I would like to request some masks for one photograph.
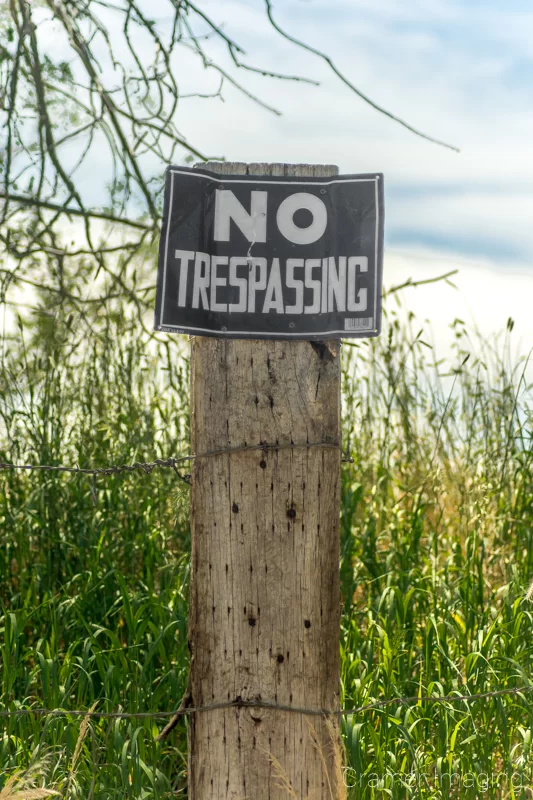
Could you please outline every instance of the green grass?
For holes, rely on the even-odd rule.
[[[413,318],[404,326],[391,308],[382,337],[343,347],[343,436],[355,462],[343,465],[341,524],[341,577],[344,605],[342,639],[342,701],[353,708],[381,698],[478,693],[529,684],[533,658],[533,606],[523,598],[533,571],[533,492],[530,391],[522,378],[524,364],[512,360],[509,329],[495,342],[484,342],[455,321],[456,349],[447,363],[439,362]],[[2,708],[53,707],[107,711],[166,711],[178,705],[186,684],[188,652],[186,632],[189,549],[188,491],[170,470],[98,478],[95,507],[92,480],[80,475],[0,472],[0,667]],[[5,343],[0,375],[0,460],[21,463],[104,465],[156,459],[188,452],[188,368],[183,339],[149,343],[133,322],[119,314],[109,317],[88,346],[72,348],[69,327],[42,319]],[[343,722],[349,798],[526,798],[532,782],[533,693],[470,702],[397,704],[347,717]],[[186,794],[186,732],[184,723],[163,743],[155,742],[156,720],[91,720],[75,756],[82,718],[25,716],[0,718],[0,789],[16,770],[41,763],[40,784],[72,798],[168,798]]]

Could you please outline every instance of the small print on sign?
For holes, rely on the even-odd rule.
[[[331,178],[220,176],[204,170],[169,167],[167,173],[163,225],[160,244],[155,321],[155,329],[200,335],[237,338],[315,339],[376,336],[380,333],[383,238],[383,176],[379,174],[338,176]]]

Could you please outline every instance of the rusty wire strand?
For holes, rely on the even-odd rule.
[[[149,462],[135,462],[129,465],[112,465],[105,467],[91,467],[85,468],[76,466],[19,464],[0,462],[0,471],[32,471],[63,472],[87,475],[92,477],[107,476],[140,471],[146,474],[150,474],[157,468],[172,468],[177,473],[178,477],[190,484],[190,475],[184,475],[178,472],[177,466],[186,462],[202,458],[245,451],[258,450],[266,454],[270,451],[289,449],[322,447],[327,448],[340,449],[343,454],[343,462],[353,463],[353,459],[348,452],[343,450],[339,443],[331,442],[283,443],[271,444],[264,442],[257,445],[248,445],[217,449],[198,454],[191,454],[179,457],[170,457],[166,459],[159,459]]]
[[[375,701],[358,707],[333,710],[313,709],[291,705],[277,704],[254,700],[245,700],[239,697],[231,701],[225,701],[197,707],[187,706],[174,711],[142,712],[111,712],[63,709],[31,708],[7,710],[0,710],[0,718],[26,716],[30,715],[41,716],[81,716],[94,718],[121,719],[167,718],[177,716],[184,716],[216,710],[236,708],[254,708],[313,716],[337,717],[355,715],[397,704],[415,704],[420,705],[424,703],[439,704],[461,702],[471,703],[480,700],[504,696],[512,696],[528,693],[533,690],[533,685],[496,690],[482,693],[462,695],[394,697]]]

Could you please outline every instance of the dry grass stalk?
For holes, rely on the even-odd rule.
[[[344,756],[344,750],[338,729],[334,722],[330,717],[325,720],[327,730],[329,735],[333,759],[333,770],[334,784],[332,787],[331,775],[331,771],[328,767],[325,750],[319,739],[317,732],[312,723],[308,720],[308,724],[311,738],[314,746],[321,760],[324,771],[327,777],[330,800],[347,800],[346,787],[343,774]]]
[[[263,750],[263,751],[269,760],[273,768],[274,774],[278,782],[276,787],[286,791],[289,796],[299,800],[298,796],[293,788],[289,778],[287,775],[278,759],[268,750]]]
[[[343,743],[341,738],[339,729],[332,718],[328,717],[326,720],[326,726],[329,733],[333,749],[334,767],[335,780],[338,800],[346,800],[347,795],[345,778],[346,755]]]
[[[0,792],[0,800],[40,800],[52,796],[56,796],[61,793],[53,789],[40,788],[35,786],[36,780],[43,775],[46,769],[46,760],[44,759],[38,763],[31,766],[26,770],[20,770],[14,773],[8,780]]]
[[[0,793],[0,800],[40,800],[48,797],[61,795],[60,791],[35,786],[36,780],[46,772],[47,760],[43,759],[26,770],[19,770],[10,777]],[[81,722],[80,729],[73,756],[65,797],[69,795],[84,741],[89,730],[91,715],[98,703],[94,703]]]
[[[84,741],[88,733],[92,713],[96,709],[97,703],[96,701],[90,708],[86,715],[81,722],[80,729],[73,756],[66,793],[66,797],[68,798],[73,780],[75,775],[77,763],[79,759]]]
[[[346,800],[347,794],[343,771],[345,758],[344,750],[338,729],[334,721],[328,717],[325,722],[331,744],[333,759],[333,772],[334,780],[332,785],[331,777],[332,773],[328,766],[325,749],[321,743],[315,728],[308,720],[310,737],[322,763],[324,772],[327,778],[330,800]],[[287,792],[289,796],[299,800],[306,800],[303,798],[299,798],[291,783],[289,778],[279,760],[269,750],[264,750],[273,768],[274,774],[277,779],[277,787]]]

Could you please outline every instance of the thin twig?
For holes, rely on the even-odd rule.
[[[459,148],[455,146],[444,142],[428,135],[415,128],[405,121],[380,106],[372,100],[354,85],[336,66],[330,57],[326,54],[289,34],[278,25],[274,18],[271,0],[265,0],[266,10],[268,18],[274,29],[285,39],[322,59],[345,85],[365,102],[382,114],[401,125],[412,133],[426,140],[444,147],[458,153],[460,152]]]
[[[460,270],[455,269],[436,277],[414,281],[410,278],[405,281],[404,283],[393,286],[383,292],[384,297],[408,287],[416,287],[441,281],[446,280],[453,275],[457,274]]]

